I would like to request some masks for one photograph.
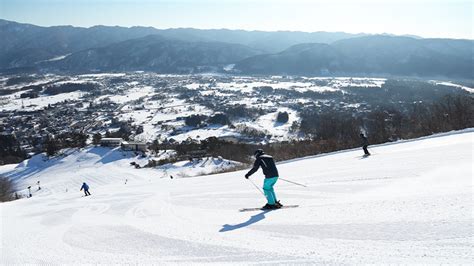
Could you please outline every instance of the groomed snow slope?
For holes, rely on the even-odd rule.
[[[33,177],[26,177],[21,181],[35,183],[39,174],[44,188],[31,198],[0,204],[1,216],[1,264],[37,263],[172,264],[209,263],[217,264],[230,263],[350,264],[365,263],[470,263],[474,262],[473,245],[473,194],[472,179],[473,129],[463,132],[369,148],[374,155],[363,159],[360,150],[341,152],[278,164],[281,177],[306,184],[307,188],[279,181],[276,186],[277,195],[284,204],[300,204],[300,208],[271,211],[239,212],[239,208],[262,206],[264,202],[262,195],[243,177],[244,171],[215,175],[176,179],[163,178],[155,169],[130,169],[127,159],[98,161],[96,156],[84,156],[80,168],[66,162],[38,170]],[[78,190],[82,179],[93,175],[91,182],[91,197],[82,197]],[[12,171],[12,166],[0,167],[0,173]],[[260,184],[263,180],[260,174],[250,178]],[[68,192],[63,191],[66,185],[70,186]],[[131,180],[125,185],[124,178]]]

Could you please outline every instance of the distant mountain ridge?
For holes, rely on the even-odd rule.
[[[41,67],[55,70],[79,72],[96,71],[132,71],[136,70],[155,71],[166,73],[189,73],[205,71],[217,71],[217,67],[221,68],[224,66],[258,54],[256,50],[243,45],[219,42],[189,42],[178,40],[170,40],[159,35],[150,35],[145,37],[134,39],[112,44],[104,47],[87,49],[72,54],[61,60],[43,63]]]
[[[89,28],[83,28],[67,26],[41,27],[29,24],[23,24],[2,20],[0,20],[0,36],[2,36],[2,41],[0,44],[0,68],[9,68],[31,66],[37,62],[72,53],[85,49],[104,46],[117,42],[137,38],[156,33],[156,29],[152,28],[138,27],[129,28],[115,27],[96,26]]]
[[[162,30],[150,27],[140,27],[96,26],[88,28],[65,26],[42,27],[30,24],[19,23],[0,19],[0,35],[2,39],[0,46],[0,68],[10,68],[31,66],[38,62],[87,49],[103,47],[115,43],[157,34],[169,39],[192,42],[222,42],[245,45],[262,53],[271,53],[281,51],[295,44],[305,42],[331,42],[350,37],[359,36],[354,34],[321,32],[314,33],[298,32],[274,32],[231,30],[203,30],[187,28],[171,29]]]
[[[395,37],[383,35],[377,36],[366,36],[336,41],[331,44],[301,44],[293,46],[279,53],[273,54],[259,55],[245,59],[236,64],[235,68],[246,74],[278,74],[301,75],[387,75],[432,77],[439,76],[470,79],[474,78],[473,66],[474,58],[473,54],[474,42],[470,40],[426,39],[416,39],[408,37]]]
[[[341,32],[310,32],[288,31],[276,31],[272,32],[219,29],[199,30],[188,28],[179,28],[177,29],[169,29],[160,31],[159,34],[165,37],[179,39],[188,41],[192,39],[202,41],[217,41],[242,44],[261,51],[269,53],[274,53],[282,51],[293,45],[304,43],[331,43],[343,39],[364,36],[368,34],[353,34]]]
[[[352,34],[340,32],[316,32],[312,33],[280,31],[275,32],[232,30],[202,30],[187,28],[161,30],[150,27],[123,27],[97,26],[86,28],[67,26],[43,27],[4,20],[0,20],[0,70],[4,71],[31,69],[38,71],[86,72],[97,71],[127,71],[144,70],[171,73],[191,73],[213,71],[222,71],[225,64],[234,64],[233,73],[257,74],[320,75],[353,75],[379,76],[392,75],[430,77],[447,77],[467,79],[473,79],[474,44],[473,40],[435,39],[426,39],[408,36]]]

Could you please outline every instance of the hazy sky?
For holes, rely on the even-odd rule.
[[[76,0],[0,0],[0,18],[45,26],[58,25],[91,26],[95,25],[148,26],[164,28],[189,27],[207,29],[225,28],[232,29],[262,30],[323,31],[341,31],[353,33],[378,33],[411,34],[427,37],[473,38],[473,0],[363,0],[359,1],[339,0],[326,1],[322,0],[200,0]]]

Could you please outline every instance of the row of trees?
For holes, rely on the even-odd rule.
[[[185,118],[185,123],[187,126],[196,127],[200,126],[204,123],[214,124],[225,125],[230,125],[231,123],[227,115],[226,115],[222,113],[218,113],[209,117],[204,115],[192,115]]]
[[[64,84],[56,85],[51,85],[46,87],[43,92],[46,94],[50,95],[54,95],[76,91],[93,91],[97,89],[97,85],[93,83],[62,83]]]
[[[0,134],[0,165],[5,164],[17,163],[25,159],[26,158],[26,154],[21,148],[19,140],[13,135]]]
[[[402,139],[407,139],[442,132],[467,128],[474,126],[474,98],[470,96],[459,95],[455,96],[448,95],[433,103],[429,104],[419,102],[409,105],[406,110],[400,110],[390,106],[384,107],[380,107],[370,112],[359,113],[345,112],[326,113],[310,112],[303,112],[300,127],[300,131],[305,134],[310,136],[314,139],[325,140],[335,139],[337,142],[349,147],[358,144],[358,132],[362,131],[366,131],[370,136],[372,143],[380,143]]]
[[[48,156],[52,156],[56,154],[60,149],[67,148],[81,148],[86,146],[86,143],[89,136],[82,132],[70,132],[66,133],[60,134],[54,137],[49,135],[44,142],[43,147]]]
[[[186,125],[189,126],[193,127],[197,127],[204,124],[205,123],[211,124],[226,125],[231,125],[231,121],[230,120],[229,115],[222,113],[217,113],[209,117],[209,116],[204,115],[198,115],[200,114],[188,116],[184,120]],[[284,123],[288,122],[289,118],[289,114],[285,111],[283,112],[279,112],[277,115],[276,122],[280,123]]]

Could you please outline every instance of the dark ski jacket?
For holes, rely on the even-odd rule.
[[[269,155],[265,154],[258,156],[255,161],[254,164],[253,168],[246,174],[246,178],[254,173],[261,167],[265,176],[265,178],[269,178],[278,177],[279,175],[273,157]]]
[[[80,190],[85,189],[83,190],[87,191],[89,190],[89,186],[85,183],[84,182]]]
[[[368,146],[369,145],[367,137],[363,136],[361,136],[361,142],[362,140],[361,145],[364,146]]]

